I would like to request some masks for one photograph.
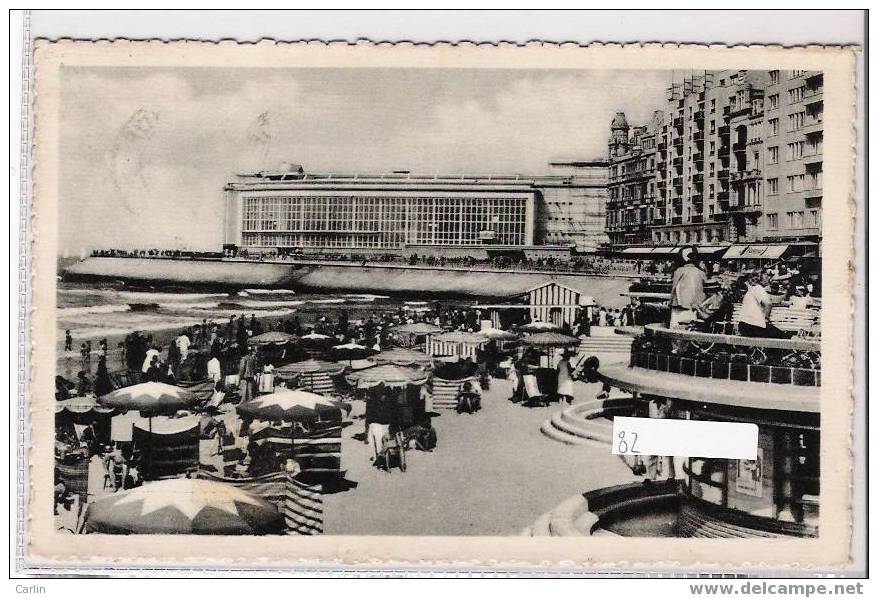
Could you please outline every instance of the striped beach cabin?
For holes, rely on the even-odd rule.
[[[504,328],[500,313],[506,310],[525,310],[531,322],[537,320],[554,323],[560,327],[565,322],[572,325],[579,314],[580,310],[585,310],[585,316],[591,316],[591,312],[595,307],[596,303],[588,288],[589,280],[584,279],[581,286],[575,281],[568,281],[562,282],[550,279],[542,282],[519,295],[520,303],[485,305],[476,305],[489,313],[492,325],[497,328]]]

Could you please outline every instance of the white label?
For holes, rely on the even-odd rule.
[[[624,417],[614,416],[612,453],[620,455],[649,455],[757,460],[758,425],[750,423],[742,423]]]

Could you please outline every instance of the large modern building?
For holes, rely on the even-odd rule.
[[[654,245],[819,241],[821,233],[822,173],[822,74],[808,71],[708,71],[672,84],[668,91],[667,106],[662,120],[655,115],[649,125],[630,130],[623,114],[617,114],[612,123],[610,145],[610,183],[607,231],[613,246]],[[651,156],[647,148],[655,142],[655,171],[650,170]],[[655,194],[649,192],[655,181]]]
[[[415,250],[419,248],[492,246],[518,248],[540,246],[595,248],[605,241],[603,234],[606,191],[606,160],[553,162],[550,166],[557,174],[531,176],[517,175],[419,175],[404,171],[381,174],[308,174],[300,165],[291,165],[280,170],[235,176],[225,187],[225,245],[264,250],[311,249]]]

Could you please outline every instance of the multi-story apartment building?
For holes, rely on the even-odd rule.
[[[653,117],[656,158],[654,199],[648,224],[639,219],[638,206],[624,199],[636,193],[622,173],[645,154],[631,143],[623,114],[613,120],[610,148],[610,180],[607,231],[615,245],[650,243],[664,245],[773,241],[817,241],[820,236],[822,188],[822,73],[803,71],[709,71],[670,85],[664,118]],[[617,205],[629,214],[618,215]]]
[[[783,71],[774,70],[767,73],[765,117],[764,215],[761,228],[762,237],[767,241],[819,240],[821,233],[823,117],[823,74],[819,72],[795,70]]]
[[[654,215],[656,192],[657,134],[663,125],[664,113],[657,110],[648,124],[630,128],[624,113],[617,113],[611,123],[611,135],[608,142],[608,162],[609,170],[606,229],[610,244],[614,248],[648,243],[651,237],[650,229]]]

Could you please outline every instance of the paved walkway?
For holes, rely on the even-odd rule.
[[[343,467],[348,470],[347,478],[358,483],[358,488],[324,497],[324,533],[329,534],[435,535],[515,535],[541,515],[569,496],[595,488],[628,482],[636,479],[620,459],[610,454],[610,448],[563,445],[540,434],[540,425],[558,406],[531,409],[506,401],[511,392],[510,382],[495,380],[483,400],[483,410],[471,415],[445,411],[433,420],[439,440],[437,449],[430,453],[411,450],[408,454],[408,470],[404,473],[394,468],[390,474],[371,467],[366,445],[351,438],[364,428],[359,418],[343,432]],[[578,385],[583,397],[597,393],[597,385]],[[363,405],[359,403],[354,414],[358,415]]]

